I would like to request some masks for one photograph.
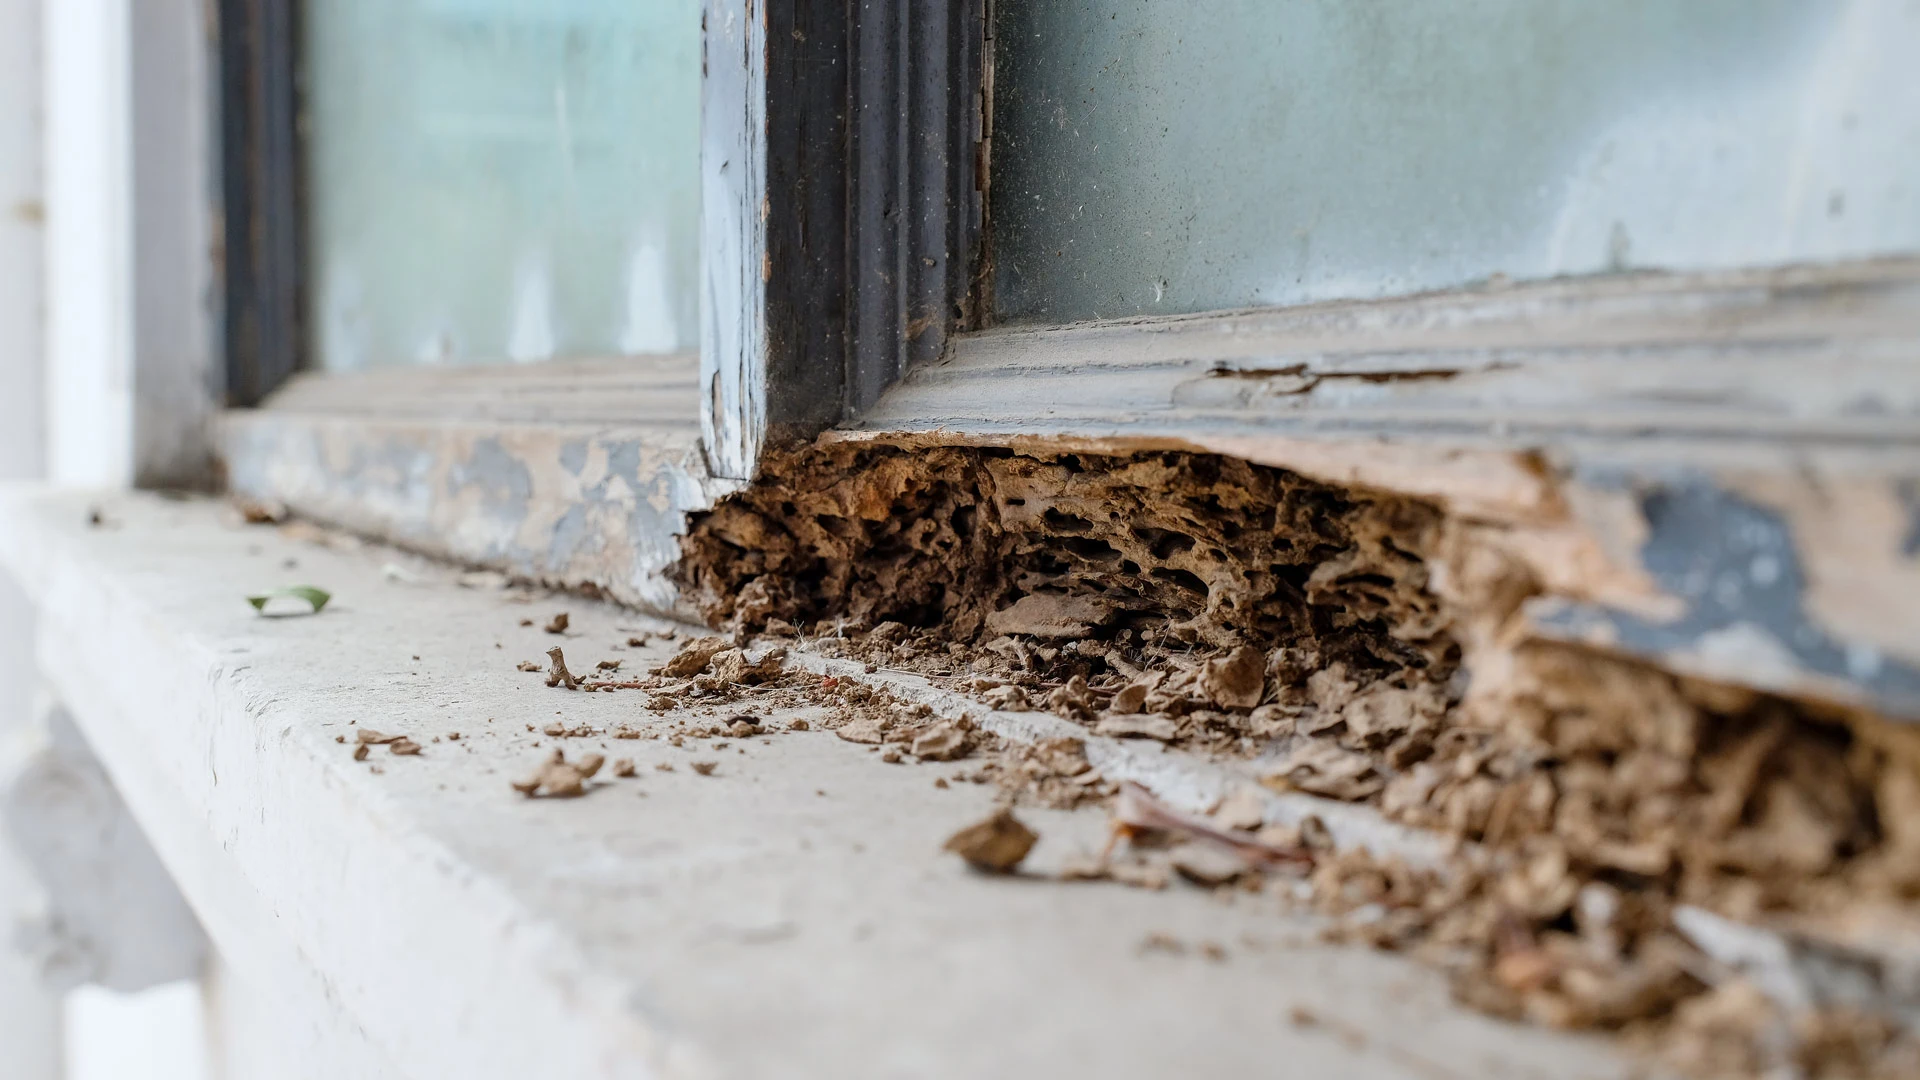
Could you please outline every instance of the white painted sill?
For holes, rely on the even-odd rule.
[[[595,726],[670,724],[637,694],[565,693],[514,667],[555,642],[538,627],[556,609],[571,612],[575,667],[618,655],[635,669],[662,652],[610,651],[647,618],[568,597],[530,607],[453,584],[453,571],[381,550],[338,551],[224,523],[214,503],[13,490],[0,499],[0,556],[38,607],[41,676],[75,716],[223,957],[248,987],[298,1013],[287,1060],[297,1075],[334,1077],[947,1076],[1619,1076],[1631,1067],[1602,1042],[1495,1023],[1450,1005],[1437,977],[1398,959],[1314,943],[1312,925],[1264,898],[976,877],[938,849],[943,837],[990,808],[987,787],[933,787],[952,766],[891,766],[824,731],[677,748],[658,740],[567,740],[568,749],[634,757],[640,772],[574,800],[526,800],[509,788],[556,741],[530,732],[556,719]],[[1043,872],[1102,841],[1099,813],[1022,812],[1044,837],[1028,864]],[[328,587],[336,599],[319,617],[261,619],[241,599],[253,587],[301,582]],[[420,757],[350,757],[357,727],[409,734],[427,747]],[[1139,950],[1151,933],[1225,946],[1225,961]],[[1364,1037],[1288,1023],[1295,1006],[1338,1019]],[[710,778],[687,767],[694,758],[720,762]]]

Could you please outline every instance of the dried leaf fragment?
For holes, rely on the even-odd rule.
[[[973,869],[984,872],[1003,874],[1013,871],[1032,849],[1038,838],[1036,834],[1016,818],[1009,809],[1003,807],[990,817],[955,833],[943,844],[943,850],[959,854]]]
[[[247,595],[246,600],[257,612],[270,617],[282,617],[294,615],[309,615],[319,613],[331,599],[331,594],[315,586],[301,585],[273,589]],[[269,613],[267,609],[270,602],[281,599],[289,599],[305,603],[308,610],[276,610]]]

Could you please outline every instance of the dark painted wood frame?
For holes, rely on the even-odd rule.
[[[986,0],[707,0],[703,15],[703,425],[711,466],[721,477],[750,478],[764,449],[810,437],[871,405],[911,365],[942,355],[952,332],[975,325],[984,210]]]
[[[304,206],[299,139],[298,0],[218,0],[218,110],[220,136],[222,269],[225,399],[232,406],[255,406],[299,368],[304,348]]]

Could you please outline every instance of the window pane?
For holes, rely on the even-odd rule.
[[[415,363],[461,363],[658,352],[692,347],[697,339],[700,38],[698,0],[327,0],[302,5],[309,220],[310,322],[319,366],[336,369]]]
[[[1004,318],[1060,321],[1383,296],[1470,284],[1497,275],[1523,279],[1641,269],[1704,269],[1920,251],[1920,5],[1891,0],[998,0],[991,196],[997,312]]]

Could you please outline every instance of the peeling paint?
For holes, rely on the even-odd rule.
[[[1566,604],[1536,609],[1535,621],[1544,628],[1652,658],[1689,655],[1698,666],[1787,692],[1807,678],[1844,685],[1874,708],[1896,716],[1920,717],[1920,671],[1866,642],[1843,642],[1808,616],[1805,603],[1807,576],[1791,531],[1780,513],[1718,486],[1704,477],[1683,477],[1646,489],[1639,498],[1649,532],[1638,554],[1643,568],[1684,607],[1678,618],[1660,620],[1592,605]]]
[[[666,573],[677,557],[687,512],[710,506],[712,485],[690,428],[612,429],[590,433],[536,424],[437,424],[398,419],[370,423],[323,416],[232,414],[223,427],[231,487],[234,491],[282,501],[303,515],[436,555],[563,587],[593,589],[616,601],[679,618],[688,615]]]

